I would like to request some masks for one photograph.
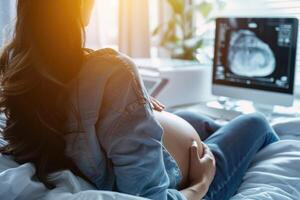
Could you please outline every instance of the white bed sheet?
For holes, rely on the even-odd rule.
[[[273,126],[276,132],[280,137],[283,140],[288,140],[286,139],[295,140],[300,140],[300,120],[299,118],[295,118],[295,119],[284,121],[283,121],[279,123],[274,124]]]
[[[106,191],[101,191],[97,190],[92,186],[87,183],[80,178],[76,176],[69,171],[64,171],[52,174],[51,177],[53,183],[57,186],[55,189],[51,190],[46,189],[43,184],[37,181],[35,175],[35,168],[32,164],[28,163],[21,165],[19,165],[7,157],[0,155],[0,200],[145,200],[144,198],[136,197],[119,193]]]
[[[300,169],[299,171],[300,163],[300,141],[292,140],[282,140],[269,146],[258,153],[252,165],[244,177],[244,180],[238,191],[238,194],[234,196],[231,200],[300,200]]]
[[[250,168],[245,176],[242,184],[237,193],[231,200],[300,200],[300,140],[295,140],[300,138],[300,120],[287,124],[286,123],[274,126],[282,139],[289,139],[293,138],[294,140],[283,140],[277,143],[270,145],[257,154]],[[66,171],[55,173],[52,177],[54,181],[58,186],[55,190],[48,190],[40,183],[35,180],[35,168],[30,164],[19,165],[13,161],[0,155],[0,199],[10,200],[19,199],[17,200],[39,199],[52,200],[50,199],[61,200],[71,200],[75,199],[90,200],[143,200],[142,198],[111,192],[93,190],[93,187],[74,175],[70,172]]]
[[[300,200],[300,119],[290,121],[274,125],[274,128],[282,140],[276,143],[270,145],[257,154],[249,170],[245,175],[242,183],[237,193],[231,200]]]

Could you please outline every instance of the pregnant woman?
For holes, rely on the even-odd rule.
[[[19,163],[31,162],[35,164],[37,178],[49,188],[55,187],[48,178],[48,174],[61,170],[67,169],[91,183],[101,190],[111,190],[158,200],[198,200],[202,199],[213,200],[226,200],[235,194],[244,174],[256,153],[267,145],[279,139],[262,115],[257,114],[242,116],[221,127],[210,119],[194,113],[184,112],[173,114],[163,111],[164,107],[154,99],[149,97],[141,81],[135,65],[128,57],[110,49],[94,51],[84,49],[84,26],[88,24],[94,0],[17,0],[17,18],[14,36],[1,53],[0,62],[1,83],[0,104],[1,111],[6,115],[7,122],[2,134],[9,144],[1,149],[2,153],[11,155]]]

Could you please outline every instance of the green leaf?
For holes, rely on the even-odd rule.
[[[195,51],[200,48],[204,45],[204,43],[203,39],[199,39],[192,48],[194,51]]]
[[[202,34],[198,35],[196,34],[197,28],[191,24],[195,15],[196,14],[200,14],[203,19],[203,24],[209,24],[215,19],[212,19],[212,13],[214,9],[221,10],[225,5],[226,0],[201,0],[198,4],[194,4],[190,5],[186,4],[186,0],[167,0],[167,1],[172,9],[172,17],[166,22],[157,27],[153,32],[153,35],[161,34],[160,42],[159,45],[171,52],[172,57],[175,57],[185,59],[196,59],[195,54],[197,50],[205,47],[205,45]]]
[[[167,0],[171,7],[175,14],[176,13],[182,13],[184,11],[185,7],[185,1],[183,0]]]
[[[157,36],[162,30],[163,25],[162,24],[160,25],[154,29],[154,31],[152,33],[153,36]]]
[[[164,46],[169,43],[170,43],[174,34],[174,29],[172,27],[172,23],[169,23],[167,30],[166,30],[162,36],[162,38],[160,42],[160,46]]]
[[[207,18],[213,9],[213,3],[206,2],[202,2],[202,3],[198,5],[199,10],[204,18]]]
[[[170,30],[174,30],[174,29],[176,22],[175,20],[170,20],[168,23],[168,29]]]

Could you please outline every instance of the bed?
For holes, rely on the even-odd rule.
[[[300,200],[300,194],[300,120],[294,120],[289,122],[275,125],[274,128],[279,134],[282,140],[269,146],[258,153],[248,171],[245,175],[242,183],[236,195],[231,198],[231,200]],[[48,190],[40,183],[35,178],[35,168],[29,162],[23,165],[19,165],[7,157],[0,155],[0,199],[11,200],[17,199],[21,200],[34,199],[40,199],[51,200],[49,199],[62,200],[84,199],[93,200],[143,200],[143,198],[112,192],[94,190],[95,188],[79,178],[75,176],[69,171],[64,171],[52,174],[51,178],[57,186],[54,190]]]
[[[245,175],[242,183],[237,193],[231,200],[300,200],[300,119],[296,119],[291,121],[276,124],[273,126],[276,132],[280,135],[281,141],[270,145],[258,153],[248,171]]]

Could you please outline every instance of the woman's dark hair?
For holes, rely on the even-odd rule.
[[[81,17],[81,0],[17,0],[17,14],[15,30],[12,40],[6,46],[2,51],[0,55],[0,81],[1,86],[0,95],[0,111],[6,115],[6,125],[2,133],[5,140],[8,141],[8,145],[0,149],[0,153],[12,155],[19,164],[30,162],[35,164],[37,172],[37,177],[49,188],[54,187],[48,180],[48,174],[59,170],[70,169],[76,174],[81,174],[70,158],[64,154],[66,144],[64,138],[66,131],[65,125],[70,111],[70,104],[68,90],[68,86],[71,80],[75,78],[81,68],[84,58],[84,26]]]

